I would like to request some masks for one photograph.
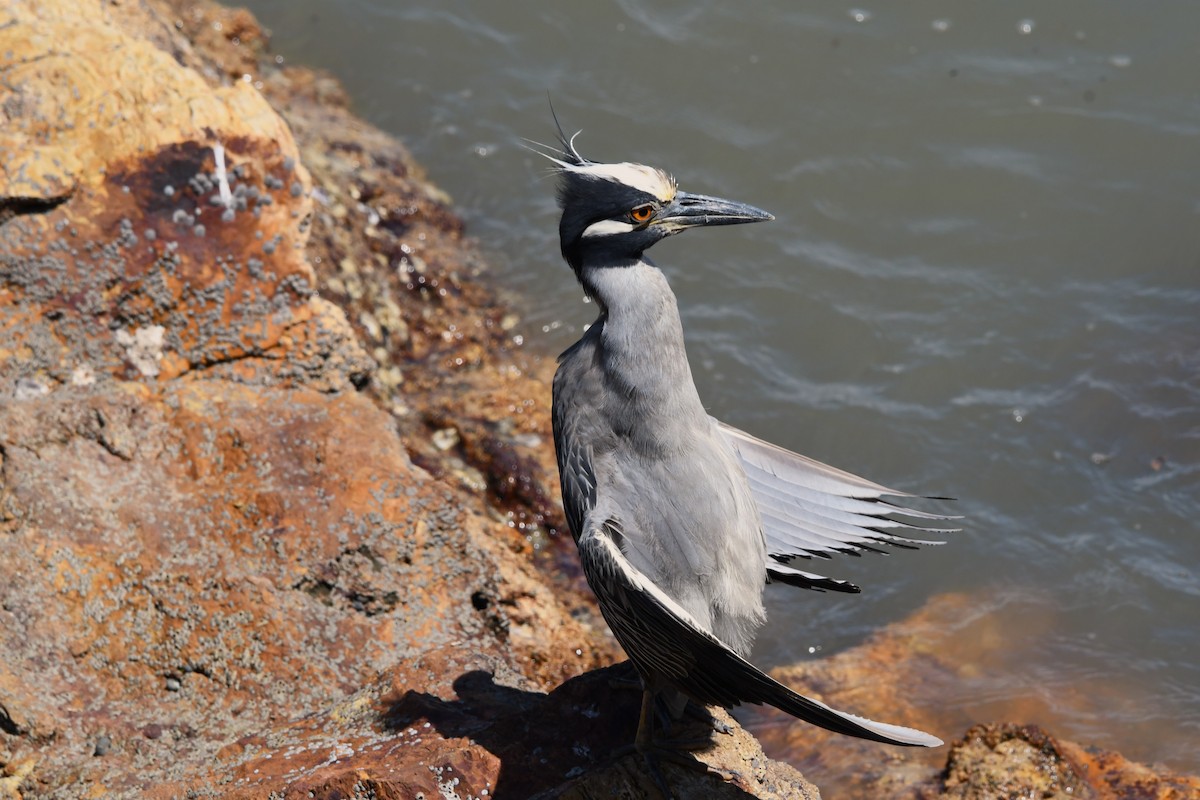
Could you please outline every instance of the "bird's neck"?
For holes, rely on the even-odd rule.
[[[706,417],[690,372],[676,299],[661,271],[648,261],[640,260],[623,266],[588,271],[585,288],[602,308],[596,332],[600,366],[608,382],[627,405],[628,419],[658,432],[658,437],[665,430],[686,428],[661,424],[663,416],[698,421]]]

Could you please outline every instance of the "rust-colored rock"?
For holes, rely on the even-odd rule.
[[[1050,800],[1081,798],[1088,800],[1189,800],[1200,796],[1200,778],[1177,775],[1130,762],[1118,754],[1085,749],[1075,744],[1057,739],[1036,725],[991,724],[973,726],[961,740],[952,745],[945,770],[937,779],[919,788],[916,795],[923,800],[989,800],[995,798],[1043,798]]]
[[[585,669],[623,658],[583,585],[572,544],[562,519],[552,445],[549,380],[554,361],[525,354],[516,335],[516,317],[480,279],[485,267],[449,206],[449,198],[423,180],[421,171],[401,144],[351,114],[336,82],[309,71],[292,68],[264,72],[264,91],[297,133],[302,158],[319,189],[310,239],[321,296],[340,305],[377,365],[368,391],[393,413],[413,462],[457,488],[468,508],[499,521],[501,529],[479,545],[490,549],[500,574],[497,596],[490,599],[505,614],[510,642],[524,672],[545,691]],[[224,10],[218,6],[186,3],[206,31]],[[563,604],[570,616],[561,620]]]
[[[638,754],[626,751],[636,726],[640,692],[611,688],[612,679],[633,676],[625,666],[597,670],[568,681],[547,695],[532,689],[521,676],[491,658],[457,648],[427,653],[417,666],[438,675],[457,675],[452,684],[417,689],[412,667],[388,669],[376,683],[324,712],[238,741],[220,753],[212,773],[227,776],[214,794],[232,800],[259,798],[273,790],[279,798],[374,796],[389,798],[440,797],[557,798],[579,800],[652,797],[657,791]],[[735,725],[732,733],[710,733],[711,747],[695,754],[698,762],[729,777],[665,763],[661,768],[677,797],[819,799],[819,792],[792,768],[766,758],[754,738]],[[175,797],[182,787],[170,784],[154,791],[154,798]],[[679,729],[682,735],[704,736],[703,723]],[[732,725],[729,715],[719,713],[717,719]]]
[[[4,589],[2,649],[17,678],[3,702],[39,758],[38,779],[112,791],[134,788],[138,774],[183,768],[182,753],[210,753],[238,732],[301,715],[362,684],[387,664],[446,642],[474,641],[477,648],[503,654],[506,650],[470,597],[494,591],[494,582],[471,543],[471,525],[444,491],[411,465],[396,438],[384,436],[389,419],[362,395],[257,387],[208,380],[177,382],[155,391],[136,385],[59,389],[37,399],[9,404],[0,413],[5,506],[10,516],[1,545],[6,567],[25,577]],[[102,735],[112,744],[109,755],[80,762],[72,753],[91,752]]]
[[[376,366],[337,306],[316,296],[309,237],[313,227],[312,183],[288,127],[251,84],[232,83],[171,22],[175,13],[164,4],[80,4],[65,0],[7,5],[0,15],[4,84],[0,93],[0,531],[0,788],[17,797],[137,797],[164,781],[191,788],[216,785],[208,770],[219,752],[235,767],[244,753],[229,743],[330,707],[386,669],[411,692],[450,692],[457,663],[429,654],[464,651],[503,671],[544,652],[543,678],[571,673],[612,658],[612,645],[566,613],[534,569],[497,542],[506,525],[488,516],[484,491],[465,492],[413,465],[393,415],[362,391]],[[239,46],[258,36],[244,12],[225,12],[237,19]],[[198,5],[176,10],[194,24]],[[536,643],[532,624],[553,632]],[[132,30],[146,24],[153,43]]]
[[[337,390],[369,367],[338,312],[314,296],[314,277],[305,256],[309,180],[287,127],[256,90],[243,84],[216,90],[149,43],[125,35],[96,7],[40,1],[11,5],[11,16],[0,24],[0,50],[7,60],[0,144],[0,274],[2,390],[28,395],[65,385],[90,385],[100,379],[167,379],[203,370],[238,379],[323,382]]]
[[[989,798],[1022,796],[1060,800],[1068,798],[1090,798],[1095,797],[1056,742],[1037,726],[998,725],[993,727],[980,725],[969,730],[961,741],[952,744],[945,773],[934,796],[954,800],[982,800]]]
[[[1195,800],[1200,797],[1200,776],[1176,774],[1162,767],[1150,766],[1134,762],[1117,753],[1080,745],[1071,741],[1058,740],[1058,746],[1063,756],[1073,764],[1077,774],[1093,791],[1098,800]]]

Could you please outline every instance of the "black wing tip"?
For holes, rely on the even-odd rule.
[[[858,498],[866,501],[876,503],[889,509],[882,514],[895,514],[920,518],[944,520],[963,519],[964,515],[956,515],[938,514],[911,509],[883,497],[874,498]],[[956,502],[956,498],[948,497],[909,495],[903,497],[934,501]]]
[[[952,496],[932,495],[920,494],[889,489],[882,487],[886,490],[879,495],[880,498],[885,497],[914,498],[925,500],[955,502],[959,499]]]
[[[909,550],[916,550],[920,549],[920,545],[926,543],[919,540],[913,540],[901,541],[882,531],[872,528],[866,530],[880,534],[880,536],[868,537],[871,541],[876,542],[887,547]],[[868,551],[882,555],[890,555],[893,551],[862,545]]]
[[[806,576],[779,571],[768,567],[767,572],[769,581],[773,580],[788,585],[820,592],[829,591],[851,594],[857,594],[862,592],[861,587],[851,582],[815,576]]]

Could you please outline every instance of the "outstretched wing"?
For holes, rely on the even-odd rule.
[[[802,720],[838,733],[896,745],[933,747],[943,744],[938,738],[914,729],[874,721],[843,712],[797,693],[766,675],[717,639],[626,559],[617,543],[622,535],[619,520],[610,519],[595,523],[589,515],[578,544],[583,569],[604,616],[617,639],[642,674],[669,684],[698,702],[730,707],[743,703],[768,704]]]
[[[944,534],[956,530],[921,525],[894,518],[898,516],[920,521],[952,520],[959,517],[936,514],[907,507],[906,500],[920,497],[888,488],[769,443],[714,419],[715,423],[739,456],[762,517],[769,559],[766,568],[770,578],[807,588],[857,592],[858,586],[800,570],[794,565],[798,559],[829,558],[839,553],[857,556],[863,551],[886,553],[882,545],[904,548],[944,543],[918,538],[919,534]]]

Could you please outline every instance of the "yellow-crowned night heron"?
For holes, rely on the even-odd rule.
[[[561,356],[553,387],[553,425],[565,512],[588,582],[611,629],[640,674],[645,692],[636,744],[643,754],[654,753],[652,698],[659,694],[674,717],[688,700],[729,708],[742,703],[767,703],[801,719],[839,733],[899,745],[936,746],[942,742],[929,734],[844,713],[793,692],[746,661],[755,632],[764,623],[763,586],[773,580],[820,590],[858,591],[858,587],[798,569],[798,560],[877,548],[881,544],[910,545],[912,530],[927,530],[892,518],[898,513],[917,518],[948,518],[897,506],[883,498],[910,497],[762,441],[707,416],[692,380],[675,298],[663,275],[643,253],[656,242],[690,228],[771,220],[773,216],[749,205],[680,191],[668,173],[636,163],[594,163],[582,157],[559,127],[560,149],[547,154],[559,176],[560,251],[601,313],[582,338]]]

